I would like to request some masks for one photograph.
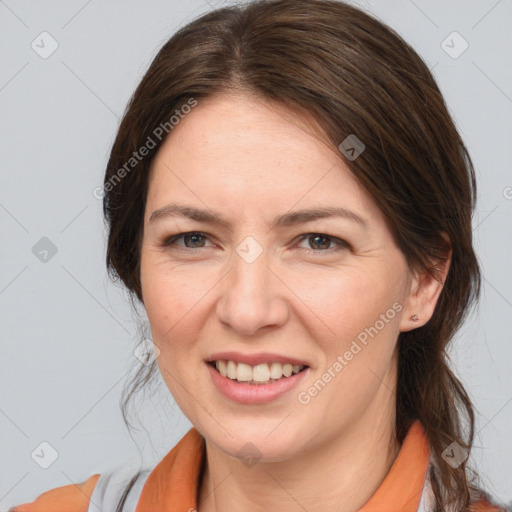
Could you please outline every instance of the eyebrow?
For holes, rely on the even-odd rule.
[[[369,229],[369,222],[353,211],[339,207],[320,207],[318,208],[306,209],[289,212],[274,218],[270,225],[270,229],[292,226],[313,221],[319,219],[339,217],[355,222],[365,229]],[[148,222],[153,222],[157,220],[169,217],[183,217],[212,224],[216,224],[230,230],[232,227],[230,222],[223,218],[221,214],[188,206],[175,204],[169,204],[152,212]]]

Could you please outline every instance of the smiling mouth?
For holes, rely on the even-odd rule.
[[[254,366],[229,360],[219,360],[207,363],[217,370],[222,376],[239,383],[253,385],[270,384],[290,377],[305,370],[309,366],[303,365],[296,365],[289,363],[282,364],[278,362],[262,363]]]

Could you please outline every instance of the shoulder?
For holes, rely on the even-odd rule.
[[[40,495],[35,501],[13,507],[7,512],[99,512],[116,510],[121,502],[130,510],[135,509],[142,490],[152,469],[139,470],[135,472],[128,468],[121,468],[114,471],[94,475],[81,484],[72,484],[50,490]]]
[[[85,481],[79,484],[71,484],[55,488],[47,491],[38,496],[33,502],[23,504],[16,506],[10,508],[8,512],[87,512],[91,496],[100,477],[100,474],[94,474]]]

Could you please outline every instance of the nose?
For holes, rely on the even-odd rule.
[[[222,294],[217,304],[216,311],[218,320],[227,327],[241,335],[250,336],[268,328],[274,328],[284,325],[288,318],[289,312],[286,297],[286,287],[269,266],[268,258],[263,254],[250,264],[235,254],[232,269],[223,280]]]

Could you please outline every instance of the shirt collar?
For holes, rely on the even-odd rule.
[[[161,461],[150,474],[143,489],[135,512],[179,512],[196,510],[199,479],[205,456],[205,444],[204,439],[195,428],[191,428],[179,442]],[[411,426],[403,442],[397,457],[387,475],[375,493],[359,512],[416,512],[420,501],[429,462],[429,448],[424,429],[418,419]]]
[[[417,419],[411,426],[403,442],[399,452],[389,472],[375,493],[359,512],[417,512],[424,485],[429,463],[430,451],[424,428]]]

